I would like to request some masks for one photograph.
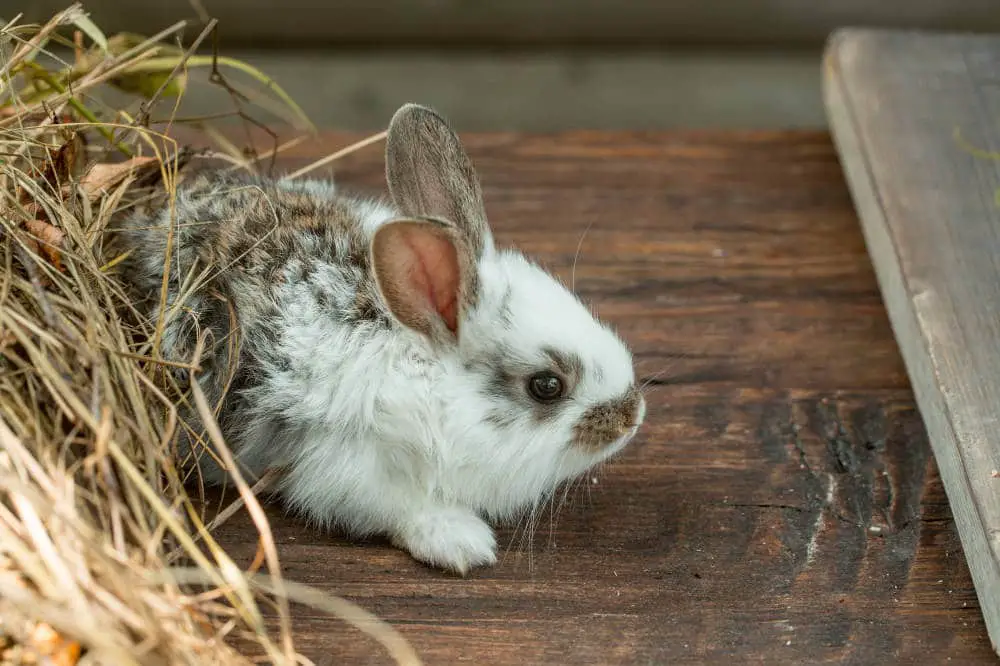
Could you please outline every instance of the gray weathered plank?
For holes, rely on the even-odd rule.
[[[904,358],[958,526],[994,649],[1000,642],[1000,479],[994,475],[1000,464],[1000,198],[1000,37],[970,36],[850,29],[835,33],[828,44],[824,64],[824,94],[834,136],[896,336]]]

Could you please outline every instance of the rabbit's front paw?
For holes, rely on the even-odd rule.
[[[432,508],[414,516],[411,523],[397,535],[394,541],[397,546],[407,551],[418,561],[465,575],[471,568],[495,564],[496,560],[496,540],[492,529],[481,519],[470,511],[456,507]]]

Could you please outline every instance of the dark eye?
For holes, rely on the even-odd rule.
[[[562,379],[554,373],[547,371],[543,371],[531,376],[528,382],[528,390],[532,398],[540,402],[550,402],[562,397],[564,386]]]

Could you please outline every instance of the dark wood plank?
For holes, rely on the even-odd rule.
[[[840,150],[888,308],[941,471],[994,645],[1000,642],[1000,479],[994,476],[1000,467],[1000,439],[996,436],[1000,414],[1000,264],[1000,155],[978,155],[971,145],[988,152],[1000,146],[1000,38],[847,30],[830,41],[825,71],[828,106]]]
[[[659,379],[651,391],[648,427],[620,459],[570,490],[566,502],[540,516],[528,539],[523,525],[500,535],[506,554],[501,564],[460,579],[420,566],[380,541],[361,544],[310,531],[275,505],[268,507],[286,575],[358,601],[399,628],[429,664],[475,663],[496,664],[874,663],[994,663],[972,583],[832,144],[825,133],[613,134],[583,132],[554,136],[488,135],[465,139],[483,178],[485,197],[500,241],[520,244],[569,280],[578,240],[590,224],[576,269],[576,286],[634,345],[641,376]],[[318,663],[389,664],[377,646],[333,620],[302,609],[295,619],[301,647]],[[381,149],[372,149],[337,164],[336,177],[344,186],[383,187]],[[250,564],[256,547],[249,521],[241,514],[220,528],[220,538],[240,564]],[[351,137],[336,135],[285,156],[290,169],[345,144]]]

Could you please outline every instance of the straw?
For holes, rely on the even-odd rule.
[[[124,255],[107,238],[121,212],[153,200],[171,205],[191,152],[171,135],[176,126],[202,127],[204,136],[231,137],[214,119],[258,124],[245,106],[188,120],[175,115],[193,70],[211,71],[212,81],[224,70],[249,81],[220,84],[231,90],[257,85],[271,106],[283,106],[295,132],[314,131],[301,110],[271,77],[240,61],[196,52],[216,27],[212,19],[186,48],[175,43],[187,24],[175,23],[154,36],[108,35],[75,3],[40,26],[13,20],[0,29],[0,314],[0,662],[70,664],[252,664],[262,658],[282,666],[310,662],[296,650],[293,602],[332,614],[360,631],[357,637],[404,665],[420,664],[416,653],[393,627],[350,602],[283,578],[275,540],[258,497],[280,473],[274,470],[253,486],[243,479],[197,383],[188,395],[169,381],[168,367],[184,366],[196,374],[197,364],[162,361],[157,352],[157,325],[141,318],[116,272]],[[182,462],[174,458],[180,400],[194,401],[222,463],[231,473],[240,496],[213,517],[205,517],[202,489],[186,486]],[[214,538],[213,529],[244,509],[250,514],[261,550],[251,567],[242,569]],[[109,109],[100,96],[113,87],[133,95],[134,107]],[[296,172],[294,177],[382,139],[377,135]],[[166,110],[166,130],[154,131],[146,123],[155,109]],[[297,135],[274,145],[269,158],[303,139]],[[256,167],[242,156],[225,169]],[[60,61],[59,50],[72,49],[72,62]]]

